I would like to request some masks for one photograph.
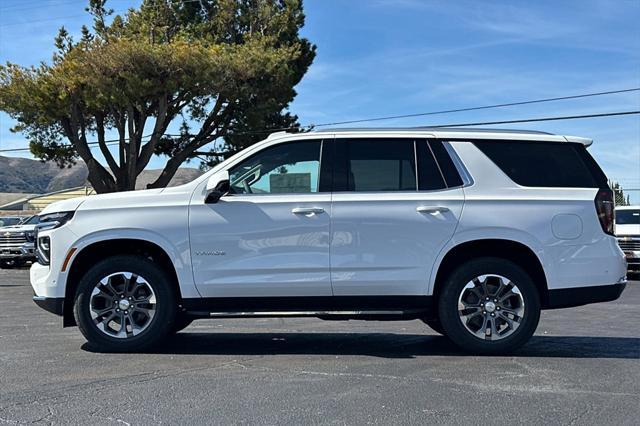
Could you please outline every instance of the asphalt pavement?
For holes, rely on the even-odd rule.
[[[204,424],[485,424],[639,424],[640,412],[640,282],[630,282],[619,301],[555,311],[544,311],[536,334],[526,346],[511,356],[470,356],[456,349],[445,337],[441,337],[419,321],[387,322],[330,322],[312,319],[285,319],[200,320],[167,341],[153,353],[133,354],[105,354],[89,352],[77,327],[62,329],[60,318],[41,310],[32,302],[27,270],[0,270],[0,424]]]

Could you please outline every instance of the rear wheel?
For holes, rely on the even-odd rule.
[[[115,256],[97,263],[81,279],[77,290],[74,308],[74,315],[80,330],[94,349],[105,351],[137,351],[151,346],[157,343],[173,329],[177,306],[174,287],[167,278],[165,272],[150,260],[141,256]]]
[[[540,314],[540,303],[537,289],[531,278],[524,270],[514,263],[505,259],[486,257],[470,261],[457,268],[448,278],[445,283],[439,299],[439,317],[445,333],[456,345],[469,352],[487,354],[507,353],[518,348],[528,341],[536,329]]]

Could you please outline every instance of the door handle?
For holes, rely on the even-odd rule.
[[[323,213],[325,211],[323,208],[319,207],[303,207],[299,208],[294,208],[290,211],[294,214],[302,214],[306,215]]]
[[[431,214],[444,213],[450,211],[449,208],[441,206],[418,206],[416,209],[417,212],[422,213],[427,213]]]

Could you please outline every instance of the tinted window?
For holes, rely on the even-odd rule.
[[[616,224],[620,225],[635,224],[640,224],[640,209],[638,210],[616,210],[615,214],[616,216],[615,220]]]
[[[505,141],[475,141],[474,144],[486,155],[506,174],[516,183],[523,186],[546,187],[574,187],[599,188],[606,187],[606,178],[595,162],[590,156],[583,144],[555,142]]]
[[[6,217],[1,219],[0,220],[0,226],[12,226],[17,224],[20,223],[21,219],[20,218],[10,217]]]
[[[414,140],[409,139],[387,140],[383,139],[362,139],[346,140],[336,139],[336,166],[335,173],[343,176],[335,176],[336,191],[416,191]]]
[[[29,218],[24,220],[21,224],[24,225],[35,225],[39,223],[39,216],[35,215],[36,216],[32,216]]]
[[[280,144],[263,150],[236,166],[230,170],[230,183],[231,193],[240,194],[295,193],[309,193],[318,192],[321,141],[300,141],[289,143]]]
[[[442,141],[436,140],[438,141],[430,140],[429,144],[437,161],[448,187],[457,187],[463,185],[463,182],[449,154],[443,145]]]
[[[426,140],[418,140],[416,143],[418,162],[418,185],[420,190],[436,190],[446,188],[446,185],[440,169],[433,156],[431,148]]]

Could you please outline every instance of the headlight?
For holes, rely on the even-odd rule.
[[[59,228],[71,220],[74,215],[75,211],[69,211],[67,212],[60,212],[42,215],[40,217],[40,223],[36,226],[34,238],[35,238],[36,252],[36,256],[39,263],[43,265],[49,265],[50,261],[51,247],[51,242],[49,236],[38,236],[39,232]]]
[[[38,231],[54,229],[62,226],[70,220],[71,220],[74,215],[75,211],[69,211],[67,212],[59,212],[42,215],[40,216],[40,220],[37,226]]]

